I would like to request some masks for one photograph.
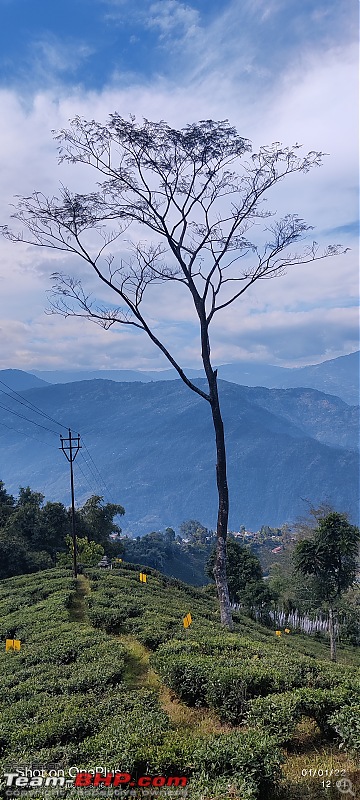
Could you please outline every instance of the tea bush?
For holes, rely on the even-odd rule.
[[[142,585],[139,580],[139,572],[142,568],[135,565],[126,565],[126,567],[102,574],[93,570],[87,571],[92,580],[92,592],[88,599],[89,619],[93,625],[109,633],[122,633],[135,635],[142,644],[152,650],[156,650],[160,645],[183,633],[183,618],[189,611],[189,595],[191,599],[191,614],[197,615],[201,628],[210,631],[212,626],[208,620],[217,618],[215,603],[207,599],[195,586],[188,592],[186,587],[180,581],[169,579],[154,570],[147,568],[148,582]],[[165,587],[167,592],[166,610],[163,605]]]
[[[223,637],[203,637],[201,631],[197,640],[182,641],[176,638],[159,646],[151,661],[164,681],[182,700],[190,705],[205,705],[216,711],[222,721],[235,725],[240,724],[250,699],[307,687],[311,690],[322,688],[330,689],[343,685],[346,676],[350,681],[355,674],[354,668],[346,668],[320,662],[308,657],[280,651],[272,645],[259,643],[231,634],[224,633]]]
[[[242,733],[237,732],[212,735],[203,740],[199,739],[194,746],[193,757],[196,763],[201,765],[201,769],[210,780],[219,776],[239,778],[243,788],[243,796],[247,792],[247,797],[262,798],[271,792],[279,781],[282,758],[274,740],[266,734],[255,731]]]
[[[360,686],[343,685],[331,690],[317,689],[299,689],[277,695],[273,695],[263,698],[256,698],[249,702],[245,721],[251,726],[267,732],[275,738],[280,744],[285,745],[290,742],[296,726],[302,717],[309,717],[315,721],[324,735],[331,738],[335,735],[336,728],[333,722],[333,713],[342,708],[355,697],[355,702],[360,701]]]
[[[357,702],[351,704],[353,705],[346,705],[342,707],[334,714],[329,718],[328,722],[335,730],[341,739],[339,747],[343,749],[357,757],[360,757],[360,697]]]
[[[192,733],[181,734],[170,730],[162,744],[150,745],[147,750],[147,772],[166,772],[188,776],[191,789],[191,797],[207,797],[210,790],[213,797],[214,783],[222,776],[224,795],[226,797],[229,784],[238,784],[242,799],[254,800],[269,795],[279,780],[282,757],[273,738],[256,731],[215,734],[204,736],[197,736]]]
[[[286,745],[291,741],[296,725],[300,719],[300,713],[297,700],[296,691],[279,694],[275,694],[268,697],[261,697],[251,700],[248,706],[246,721],[251,727],[264,730],[270,735],[274,737],[280,745]]]
[[[119,764],[123,770],[141,774],[147,771],[147,754],[150,747],[158,748],[168,735],[169,727],[169,721],[167,716],[160,706],[157,694],[153,691],[143,688],[130,691],[120,687],[113,690],[98,702],[98,713],[102,719],[102,724],[99,730],[92,736],[84,738],[74,751],[77,764],[82,759],[84,764],[89,765],[99,763],[99,759],[107,763]]]
[[[206,689],[206,704],[217,712],[222,720],[231,724],[238,724],[242,721],[248,699],[252,697],[266,695],[277,689],[277,674],[263,666],[248,663],[242,667],[221,667],[208,677]]]
[[[0,651],[2,713],[0,717],[0,768],[11,761],[74,764],[90,769],[100,763],[111,764],[134,774],[169,772],[188,775],[192,800],[208,797],[225,798],[231,785],[242,800],[259,800],[272,795],[278,779],[281,757],[278,747],[291,739],[296,722],[303,716],[311,716],[330,737],[338,732],[347,748],[358,734],[349,707],[356,688],[355,670],[297,652],[295,639],[276,640],[274,634],[241,615],[241,635],[221,630],[215,600],[197,588],[190,589],[179,581],[168,579],[150,568],[146,585],[139,582],[139,567],[135,565],[106,572],[88,570],[92,592],[84,599],[85,581],[75,584],[69,571],[55,570],[10,579],[0,583],[0,633],[4,636],[11,632],[23,641],[20,653]],[[168,685],[190,706],[209,705],[228,724],[246,723],[247,729],[207,735],[188,724],[174,729],[160,703],[157,692],[141,686],[143,673],[132,672],[132,650],[127,661],[128,640],[116,638],[116,632],[129,634],[154,651],[150,660]],[[190,629],[183,629],[183,618],[190,611],[194,622]]]
[[[209,677],[209,673],[213,666],[212,660],[208,657],[203,658],[198,656],[179,655],[177,656],[172,656],[168,659],[161,660],[161,656],[154,659],[153,662],[159,671],[165,682],[170,688],[174,690],[183,701],[191,706],[200,706],[206,704],[207,689]]]

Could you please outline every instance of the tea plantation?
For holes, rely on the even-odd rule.
[[[268,798],[325,798],[323,783],[329,777],[326,798],[340,797],[335,780],[343,774],[356,785],[356,762],[360,753],[360,678],[355,651],[339,651],[340,664],[330,663],[327,645],[295,635],[276,637],[275,633],[237,614],[234,633],[226,633],[220,626],[216,602],[212,595],[147,568],[147,583],[140,583],[138,566],[124,563],[119,569],[105,572],[90,569],[75,582],[68,571],[55,569],[5,580],[0,583],[1,697],[0,732],[0,779],[16,765],[55,765],[66,772],[74,765],[85,771],[100,765],[123,770],[136,778],[144,774],[188,777],[187,796],[192,800],[262,800]],[[153,789],[150,797],[181,797],[183,789]],[[21,639],[21,652],[5,651],[5,638]],[[78,797],[85,791],[66,787],[59,797]],[[24,792],[24,797],[50,797],[43,788]],[[183,617],[190,612],[193,622],[187,630],[183,628]],[[145,797],[143,789],[133,789],[133,797]],[[112,788],[101,790],[103,795],[114,794]],[[3,780],[1,794],[7,797]]]

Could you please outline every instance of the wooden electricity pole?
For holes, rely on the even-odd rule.
[[[80,433],[77,437],[72,435],[70,428],[69,429],[69,437],[65,438],[60,435],[61,445],[61,449],[65,455],[70,465],[71,498],[72,520],[73,559],[73,565],[74,577],[77,578],[77,545],[76,541],[75,518],[74,482],[73,469],[73,463],[81,447],[80,442]]]

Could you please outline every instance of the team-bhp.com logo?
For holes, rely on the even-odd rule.
[[[154,787],[159,788],[164,787],[181,788],[187,786],[187,777],[181,776],[145,775],[134,779],[130,773],[117,771],[110,772],[104,771],[80,771],[69,779],[65,780],[65,775],[51,770],[49,775],[42,770],[28,771],[24,774],[17,772],[8,772],[4,774],[6,788],[19,789],[31,789],[42,786],[49,787],[76,787],[80,788],[97,787],[127,788],[132,787],[143,788]]]
[[[74,786],[83,788],[100,786],[117,788],[115,787],[126,786],[143,788],[154,787],[185,787],[188,779],[184,776],[167,776],[157,775],[153,776],[149,775],[142,776],[134,780],[130,774],[126,772],[120,773],[108,773],[107,775],[97,772],[94,774],[85,771],[78,773],[74,781]]]

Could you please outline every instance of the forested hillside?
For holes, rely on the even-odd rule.
[[[210,413],[206,403],[178,381],[151,383],[118,383],[98,380],[52,386],[25,392],[22,398],[33,403],[54,419],[80,433],[108,487],[111,501],[121,503],[127,509],[122,529],[135,535],[176,526],[186,519],[198,519],[210,529],[215,529],[217,508],[215,473],[215,452]],[[317,506],[325,500],[357,521],[358,509],[358,412],[337,398],[313,390],[248,388],[220,381],[220,389],[227,443],[230,498],[230,529],[239,530],[240,524],[253,531],[266,524],[275,527],[292,521],[306,510],[305,499]],[[0,417],[5,426],[0,428],[2,478],[11,492],[16,492],[19,485],[30,485],[50,499],[69,503],[69,476],[64,456],[59,450],[58,434],[65,430],[34,414],[30,417],[51,430],[38,429],[1,408]],[[76,498],[81,505],[93,491],[83,450],[75,464]],[[5,406],[16,410],[21,407],[7,397]]]

